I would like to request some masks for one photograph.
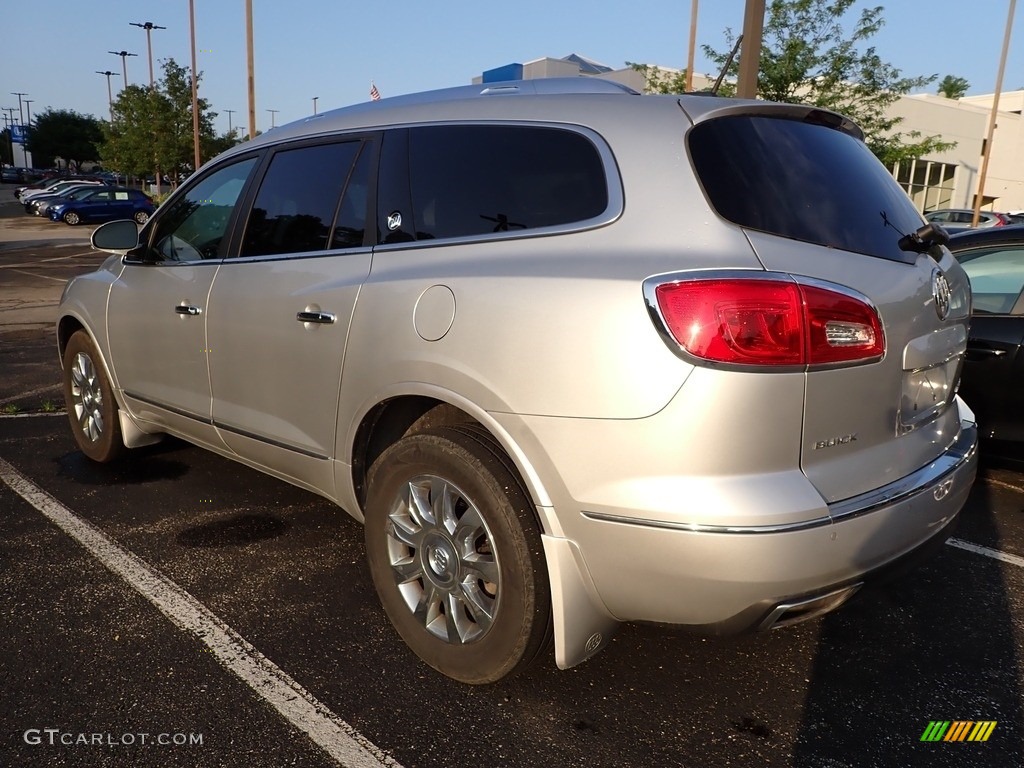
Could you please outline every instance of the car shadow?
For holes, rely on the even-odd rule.
[[[877,756],[876,765],[910,766],[971,765],[1024,765],[1024,712],[1019,692],[1020,661],[1006,581],[1001,562],[948,546],[916,570],[884,585],[868,586],[846,606],[822,619],[801,726],[794,748],[793,766],[811,768],[828,756],[844,766],[843,755],[862,754],[866,747]],[[971,540],[997,546],[999,537],[994,517],[991,487],[982,480],[975,484],[961,517],[960,534],[969,526]],[[922,742],[930,721],[997,721],[995,729],[986,743]]]

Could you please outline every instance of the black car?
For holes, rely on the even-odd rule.
[[[1024,315],[1024,224],[1001,227],[965,232],[951,236],[949,248],[971,278],[973,306],[966,361],[960,388],[961,395],[977,416],[980,435],[988,441],[990,452],[1024,458]]]

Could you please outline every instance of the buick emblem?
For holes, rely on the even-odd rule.
[[[933,271],[932,280],[932,290],[936,314],[940,320],[945,320],[949,313],[950,308],[951,290],[947,279],[943,273],[937,269]]]

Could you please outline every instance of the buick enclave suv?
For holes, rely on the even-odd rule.
[[[556,663],[567,668],[598,652],[621,622],[660,622],[716,633],[776,628],[833,610],[872,576],[947,538],[975,476],[976,428],[956,391],[966,345],[971,293],[963,270],[846,118],[813,107],[696,96],[643,96],[603,80],[574,78],[471,86],[368,103],[310,117],[233,148],[197,171],[138,232],[134,222],[112,222],[94,232],[93,246],[113,253],[98,271],[71,280],[60,304],[58,335],[71,428],[81,452],[101,463],[169,433],[324,496],[364,523],[369,568],[388,619],[418,656],[448,676],[470,683],[493,682],[524,667],[553,644]]]

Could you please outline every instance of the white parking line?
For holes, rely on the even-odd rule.
[[[1024,558],[1016,555],[985,547],[955,538],[951,538],[945,543],[951,546],[958,548],[977,554],[992,558],[1015,566],[1024,568]]]
[[[0,479],[53,523],[78,542],[106,567],[119,576],[154,605],[176,625],[194,635],[212,651],[221,664],[240,678],[290,722],[345,768],[402,768],[399,764],[335,714],[190,594],[129,550],[124,549],[101,531],[85,521],[22,475],[11,465],[0,457]]]
[[[30,397],[47,392],[61,390],[63,385],[58,384],[48,386],[39,388],[22,393],[10,396],[0,399],[0,405],[1,405],[21,399]]]
[[[0,419],[27,418],[61,416],[67,416],[66,411],[62,410],[57,411],[40,412],[18,413],[0,413]]]

